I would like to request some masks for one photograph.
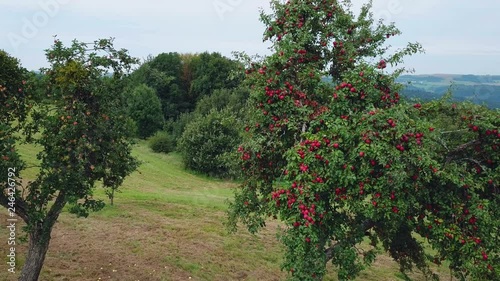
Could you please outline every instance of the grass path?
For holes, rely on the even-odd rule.
[[[223,225],[225,218],[226,200],[231,198],[236,183],[212,179],[190,173],[182,169],[180,157],[176,154],[166,155],[152,153],[142,141],[134,148],[134,153],[144,164],[126,180],[120,193],[116,193],[115,206],[107,206],[100,212],[91,214],[88,218],[75,219],[73,215],[64,211],[53,230],[52,239],[40,280],[66,280],[70,281],[103,280],[127,281],[134,280],[283,280],[287,275],[280,271],[282,249],[276,239],[279,224],[271,220],[268,227],[257,235],[251,235],[243,227],[235,234],[228,234]],[[358,280],[400,280],[396,265],[389,257],[383,256],[377,260],[376,265],[361,276]],[[0,264],[0,280],[16,280],[17,274],[8,274],[6,262]],[[36,150],[25,145],[22,149],[27,162],[34,163]],[[19,270],[23,261],[26,248],[26,242],[17,248]],[[98,188],[94,197],[105,199],[104,191]],[[25,172],[24,178],[33,177],[36,171],[32,169]],[[7,221],[6,209],[0,213],[0,221]],[[7,229],[0,228],[0,237],[7,237]],[[334,273],[330,273],[324,280],[336,280]],[[0,254],[6,259],[6,251],[2,245]]]

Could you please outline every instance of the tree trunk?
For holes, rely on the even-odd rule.
[[[113,187],[112,190],[110,198],[110,205],[113,206],[114,196],[115,190]]]
[[[66,203],[66,197],[64,192],[60,192],[57,197],[54,203],[48,212],[46,216],[42,221],[29,223],[31,226],[29,233],[29,241],[28,250],[25,263],[21,271],[21,274],[18,280],[21,281],[37,281],[43,265],[50,242],[52,229],[63,208]]]
[[[44,263],[44,262],[49,245],[50,241],[50,234],[53,228],[43,230],[43,227],[37,227],[30,235],[28,250],[25,263],[22,269],[21,274],[18,280],[21,281],[37,281]]]

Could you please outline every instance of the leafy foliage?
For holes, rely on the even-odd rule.
[[[7,116],[12,116],[17,109],[21,109],[21,115],[28,113],[24,109],[30,108],[30,119],[19,119],[26,141],[38,145],[41,149],[38,158],[40,162],[39,173],[33,181],[16,189],[16,213],[25,221],[30,240],[27,258],[21,274],[21,280],[36,280],[40,272],[49,243],[51,230],[59,215],[66,204],[72,204],[70,210],[81,216],[87,216],[89,212],[101,209],[104,203],[92,197],[94,187],[99,182],[112,194],[123,182],[124,178],[137,168],[138,162],[131,154],[130,133],[132,129],[126,113],[123,78],[125,74],[137,60],[129,56],[126,50],[115,50],[112,40],[102,39],[90,44],[75,41],[67,48],[59,39],[45,52],[51,67],[42,70],[43,79],[37,81],[43,85],[45,95],[43,99],[31,101],[36,103],[31,108],[27,100],[19,100],[12,91],[5,92],[8,99],[17,101],[21,105],[10,108]],[[7,208],[5,193],[0,193],[0,203]],[[6,142],[2,139],[2,145],[13,145],[8,137]]]
[[[0,99],[3,106],[0,109],[0,168],[3,172],[0,176],[0,181],[3,192],[0,195],[0,201],[2,205],[7,206],[8,202],[4,193],[8,191],[9,184],[7,169],[15,167],[17,175],[23,168],[25,164],[21,160],[19,155],[15,149],[15,143],[18,138],[14,135],[18,128],[19,123],[17,121],[25,119],[29,105],[26,101],[29,96],[25,89],[25,85],[27,77],[27,71],[20,65],[19,61],[0,49]]]
[[[209,95],[216,89],[220,89],[224,88],[231,89],[237,87],[243,78],[243,73],[238,62],[229,59],[217,53],[210,53],[206,52],[199,54],[181,54],[173,52],[169,53],[163,53],[153,58],[149,58],[140,68],[135,71],[131,77],[130,82],[133,87],[144,84],[156,90],[158,96],[161,102],[165,120],[177,120],[182,113],[187,113],[193,111],[197,102],[202,98]]]
[[[210,112],[214,110],[219,111],[229,111],[239,122],[243,122],[247,115],[246,103],[249,95],[249,90],[243,87],[239,87],[234,89],[215,89],[211,94],[200,99],[196,104],[196,108],[192,112],[180,114],[176,120],[171,119],[167,121],[164,127],[166,132],[173,137],[174,140],[179,140],[187,125],[194,120],[210,114]],[[230,157],[228,157],[227,161],[232,161]]]
[[[198,101],[196,105],[194,112],[195,114],[204,115],[208,114],[212,110],[221,110],[226,109],[232,112],[237,115],[244,110],[247,101],[249,96],[249,90],[243,87],[232,89],[217,89],[213,91],[211,95],[205,96]]]
[[[25,86],[27,77],[27,73],[26,69],[22,68],[18,60],[12,57],[4,51],[0,49],[0,99],[3,105],[0,111],[0,122],[10,124],[16,119],[25,117],[28,104],[24,102],[28,95],[25,90]]]
[[[237,61],[234,61],[224,57],[218,53],[212,53],[204,52],[193,58],[191,62],[191,66],[193,75],[193,79],[190,85],[189,96],[193,101],[197,101],[206,96],[210,96],[215,89],[232,89],[237,87],[244,78],[242,67]]]
[[[195,119],[196,119],[198,115],[193,112],[188,112],[190,113],[181,113],[178,117],[177,119],[171,119],[167,120],[164,126],[164,131],[166,131],[177,143],[178,141],[182,135],[187,125]]]
[[[230,174],[229,168],[223,157],[225,153],[229,152],[235,149],[239,141],[239,133],[236,119],[231,116],[231,113],[226,110],[222,111],[213,110],[207,115],[199,116],[188,124],[182,136],[179,141],[179,150],[183,156],[183,160],[187,168],[212,176],[224,177]]]
[[[161,153],[169,153],[175,150],[176,144],[175,140],[172,136],[167,133],[163,131],[159,131],[153,136],[149,139],[149,146],[154,152]]]
[[[32,111],[33,122],[26,126],[29,139],[44,148],[38,157],[41,162],[40,176],[28,187],[29,193],[26,201],[44,206],[57,191],[69,201],[82,206],[91,206],[91,189],[98,180],[102,180],[105,187],[118,187],[123,181],[124,177],[135,169],[137,162],[130,154],[131,148],[127,138],[132,136],[128,133],[133,130],[129,125],[126,109],[126,103],[123,93],[123,85],[120,81],[124,71],[136,60],[129,57],[124,50],[115,51],[110,40],[100,40],[95,42],[93,53],[87,54],[87,44],[74,41],[71,47],[64,47],[61,41],[56,41],[52,49],[47,50],[47,57],[52,67],[42,71],[48,78],[46,99],[51,102],[39,106]],[[113,77],[105,77],[109,69],[113,70]],[[34,138],[34,132],[41,132],[41,138]],[[79,199],[85,199],[85,203],[75,203]],[[100,52],[110,53],[100,55]],[[38,215],[45,215],[43,211]]]
[[[134,89],[130,95],[128,103],[128,114],[135,122],[137,128],[136,130],[139,137],[144,138],[151,137],[154,133],[162,128],[164,124],[164,118],[162,112],[161,103],[156,94],[155,90],[143,84],[141,84]]]
[[[431,261],[448,260],[455,275],[461,279],[493,280],[498,278],[499,258],[498,246],[499,169],[499,112],[468,104],[450,105],[444,101],[413,105],[401,102],[398,91],[402,88],[394,80],[405,69],[397,69],[391,74],[386,69],[388,63],[396,67],[404,57],[421,51],[420,45],[412,43],[388,56],[385,41],[401,32],[392,24],[376,23],[370,13],[371,4],[364,5],[358,17],[348,10],[349,2],[341,4],[336,1],[313,0],[309,1],[272,1],[272,15],[262,14],[261,19],[267,27],[264,36],[273,43],[274,54],[260,61],[246,60],[248,85],[252,90],[249,103],[254,108],[243,145],[239,149],[245,181],[236,193],[229,211],[229,227],[234,230],[238,221],[242,221],[252,233],[264,226],[267,216],[279,217],[287,227],[280,238],[286,249],[283,268],[289,272],[290,280],[320,280],[325,274],[326,262],[331,261],[338,269],[339,280],[351,280],[374,261],[378,247],[382,247],[400,264],[403,274],[416,265],[428,278],[437,278],[429,268],[428,254],[416,237],[422,236],[439,252]],[[373,248],[360,253],[358,247],[366,235],[371,238]],[[333,77],[333,83],[323,80],[328,76]]]
[[[189,105],[185,99],[187,90],[181,87],[182,62],[179,53],[160,53],[157,57],[151,58],[139,67],[131,76],[131,87],[136,87],[142,84],[144,84],[154,89],[161,102],[163,115],[165,119],[174,118],[182,112],[188,111]]]

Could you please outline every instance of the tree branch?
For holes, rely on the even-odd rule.
[[[29,219],[27,209],[27,204],[23,199],[16,196],[14,202],[15,204],[13,210],[14,208],[14,213],[20,217],[24,222],[28,223]],[[5,192],[1,192],[0,195],[0,205],[6,208],[6,209],[13,208],[8,204],[11,203],[11,202]]]
[[[446,159],[445,163],[447,164],[448,163],[452,160],[453,160],[453,156],[454,154],[458,154],[464,150],[469,147],[480,143],[480,141],[478,140],[474,140],[467,143],[461,145],[450,151],[447,156]]]
[[[59,215],[66,204],[66,202],[67,202],[65,193],[62,191],[60,191],[56,199],[54,204],[51,207],[47,214],[46,218],[48,223],[51,225],[56,221]]]
[[[333,258],[333,254],[336,248],[340,247],[340,245],[341,244],[337,243],[324,250],[326,257],[325,264]],[[371,220],[366,220],[358,227],[364,232],[366,232],[371,228],[375,226],[375,222]]]
[[[470,129],[461,129],[460,130],[448,131],[444,131],[440,133],[442,134],[457,133],[467,131]]]
[[[326,258],[325,263],[326,263],[332,259],[333,257],[333,253],[336,248],[341,244],[337,243],[328,248],[324,250]]]

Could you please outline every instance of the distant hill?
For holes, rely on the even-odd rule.
[[[500,75],[444,74],[426,74],[424,75],[401,75],[396,81],[404,85],[404,90],[400,93],[405,97],[419,99],[425,101],[440,98],[451,89],[453,101],[470,101],[474,103],[484,105],[490,108],[500,108]],[[329,77],[324,77],[323,81],[331,81]]]
[[[418,98],[424,100],[429,100],[439,98],[450,89],[454,100],[459,101],[463,101],[468,100],[474,103],[483,104],[491,108],[500,108],[500,75],[476,75],[468,74],[464,75],[444,74],[434,74],[430,75],[402,75],[396,81],[406,86],[401,95],[411,98]]]

